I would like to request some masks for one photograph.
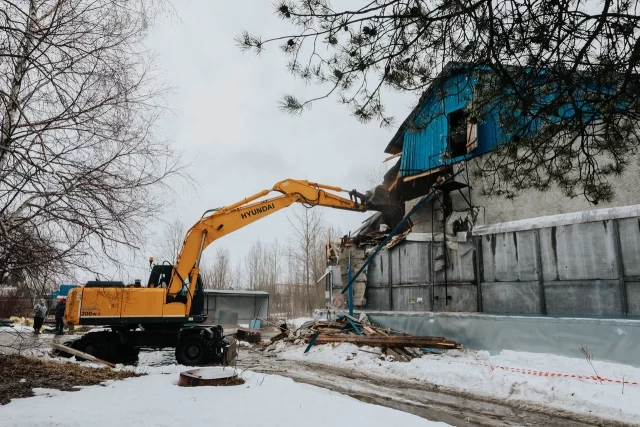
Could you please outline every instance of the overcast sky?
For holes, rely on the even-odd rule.
[[[270,46],[260,57],[239,51],[233,39],[242,29],[265,36],[282,35],[292,29],[288,24],[279,20],[273,12],[272,2],[264,0],[239,0],[225,3],[206,0],[175,0],[176,16],[162,18],[150,35],[147,46],[154,51],[164,80],[175,89],[168,101],[175,114],[162,121],[160,131],[181,146],[187,160],[194,160],[190,172],[197,184],[194,190],[180,188],[176,208],[165,215],[167,221],[177,216],[187,225],[192,225],[208,209],[230,204],[264,189],[285,178],[305,179],[362,191],[369,187],[368,176],[387,156],[382,152],[396,129],[381,129],[377,123],[362,125],[351,116],[348,109],[334,98],[315,103],[312,109],[299,117],[292,117],[277,110],[278,100],[285,93],[313,96],[325,89],[314,86],[305,86],[286,71],[286,57],[276,45]],[[225,245],[230,250],[234,263],[241,259],[255,240],[272,241],[275,237],[284,243],[290,234],[286,209],[223,238],[210,246],[206,255],[212,256],[215,246]],[[324,211],[326,220],[344,230],[355,229],[367,215],[318,207]],[[416,98],[410,94],[391,94],[386,108],[400,123],[409,112]]]

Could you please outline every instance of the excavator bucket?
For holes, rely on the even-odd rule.
[[[380,184],[373,189],[366,192],[365,199],[365,205],[368,210],[378,211],[383,212],[395,209],[397,206],[397,202],[391,198],[389,191]]]

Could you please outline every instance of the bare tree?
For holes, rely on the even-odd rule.
[[[221,290],[233,288],[233,274],[230,254],[228,249],[223,247],[218,247],[216,251],[212,262],[204,262],[201,271],[205,289],[216,289]]]
[[[175,218],[172,222],[165,224],[163,234],[160,243],[161,244],[159,248],[161,257],[158,261],[161,262],[167,261],[174,265],[177,260],[178,256],[182,248],[185,237],[187,232],[187,228],[181,219]]]
[[[317,300],[318,288],[315,281],[324,273],[324,262],[325,226],[323,212],[318,209],[314,209],[296,206],[287,217],[293,231],[290,244],[293,250],[289,252],[295,261],[298,270],[301,274],[302,282],[305,286],[307,311],[311,313]]]
[[[390,126],[394,120],[385,111],[383,98],[386,89],[421,93],[432,86],[437,102],[448,95],[448,89],[434,84],[441,73],[458,73],[469,82],[469,91],[473,91],[473,104],[469,112],[469,122],[475,123],[487,120],[498,120],[505,142],[480,165],[480,175],[490,179],[489,193],[510,196],[528,188],[543,190],[557,184],[570,198],[580,195],[593,202],[610,200],[614,195],[610,180],[624,170],[640,146],[637,123],[640,116],[640,1],[546,0],[517,1],[513,0],[380,0],[364,1],[352,8],[341,3],[332,6],[328,0],[278,0],[275,5],[276,16],[292,25],[293,31],[266,39],[245,32],[237,37],[240,48],[261,52],[267,45],[278,43],[290,59],[286,67],[295,77],[327,87],[319,96],[301,100],[292,95],[285,95],[280,106],[286,111],[297,114],[317,100],[336,95],[360,121],[380,120],[381,125]],[[434,118],[417,115],[409,120],[408,130],[420,131]]]
[[[280,248],[277,239],[270,244],[265,244],[258,240],[253,244],[246,256],[244,262],[245,277],[249,289],[256,290],[263,290],[269,292],[274,292],[280,277],[281,271],[280,262]]]
[[[145,227],[167,204],[166,179],[181,172],[172,148],[154,135],[155,124],[163,110],[160,103],[164,88],[154,78],[152,64],[141,43],[154,17],[156,3],[138,0],[26,0],[17,2],[0,1],[0,184],[0,279],[11,275],[36,277],[43,272],[63,274],[76,267],[94,271],[94,260],[105,257],[117,262],[119,248],[136,248]]]
[[[256,290],[260,288],[263,280],[263,275],[264,245],[260,240],[257,240],[251,247],[245,257],[244,265],[246,281],[249,289]]]

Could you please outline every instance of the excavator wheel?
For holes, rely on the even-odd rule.
[[[113,353],[112,346],[113,348],[111,333],[107,331],[101,331],[99,332],[87,333],[79,339],[73,342],[71,347],[75,349],[89,354],[97,358],[110,361],[113,357]]]
[[[180,339],[175,351],[176,360],[181,364],[187,366],[195,366],[204,365],[210,362],[211,356],[212,354],[211,341],[202,335],[196,334],[188,334]]]

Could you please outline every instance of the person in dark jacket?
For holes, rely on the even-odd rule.
[[[34,333],[39,334],[45,319],[48,310],[46,305],[44,299],[40,299],[40,301],[35,305],[34,310]]]
[[[55,315],[56,323],[56,335],[63,335],[63,321],[66,305],[66,299],[62,297],[57,304],[56,309]]]

